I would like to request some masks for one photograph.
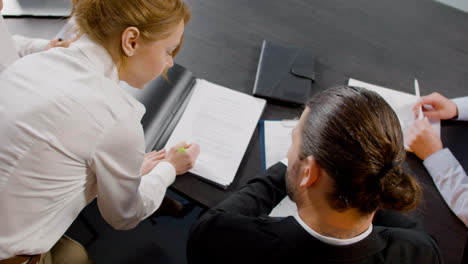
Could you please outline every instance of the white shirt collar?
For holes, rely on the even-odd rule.
[[[87,35],[83,35],[80,39],[73,43],[72,45],[78,48],[88,58],[92,65],[94,65],[97,71],[101,73],[108,78],[118,83],[120,82],[118,70],[111,56],[107,50],[101,45],[97,43],[90,39]]]
[[[103,46],[92,40],[86,35],[83,35],[82,37],[72,44],[72,46],[80,50],[85,56],[88,60],[90,65],[95,69],[97,73],[101,73],[107,78],[111,80],[116,83],[119,90],[139,112],[140,112],[142,116],[145,112],[145,106],[142,104],[129,93],[129,91],[124,89],[119,77],[118,70],[111,56],[107,50]],[[132,87],[131,87],[131,89],[137,89]]]
[[[298,211],[296,211],[293,216],[300,225],[309,233],[314,237],[319,240],[325,243],[338,246],[343,246],[353,244],[358,242],[364,239],[372,232],[373,227],[372,223],[366,231],[359,235],[355,237],[347,239],[340,239],[324,236],[320,234],[308,226],[300,217],[298,213]]]

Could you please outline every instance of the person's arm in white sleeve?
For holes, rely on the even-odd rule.
[[[468,96],[464,97],[463,97],[452,99],[452,101],[456,104],[458,111],[458,117],[456,118],[457,120],[468,121]]]
[[[0,13],[0,40],[2,43],[2,50],[0,50],[0,73],[11,64],[19,58],[19,57],[16,50],[15,44],[7,28],[3,18]]]
[[[433,154],[426,159],[425,159],[423,163],[432,177],[437,187],[445,201],[458,218],[468,227],[468,178],[466,173],[456,158],[452,154],[449,149],[445,148]]]
[[[51,40],[47,40],[38,38],[30,38],[18,35],[14,35],[12,38],[15,43],[16,49],[20,57],[39,52],[56,47],[62,47],[67,48],[75,40],[60,40],[57,38]]]
[[[30,54],[39,52],[44,51],[47,49],[50,41],[45,39],[35,38],[30,38],[18,35],[17,35],[12,36],[12,37],[16,46],[17,51],[20,57],[22,57]]]
[[[90,165],[96,174],[97,184],[97,201],[99,209],[104,219],[116,229],[129,229],[134,227],[142,220],[153,213],[160,205],[165,194],[167,187],[175,181],[176,171],[171,163],[162,161],[147,174],[142,177],[140,171],[144,155],[144,143],[143,130],[140,124],[129,117],[128,120],[120,122],[100,135],[94,151]]]

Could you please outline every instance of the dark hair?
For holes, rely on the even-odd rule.
[[[327,198],[331,207],[340,211],[350,208],[356,208],[363,214],[370,214],[378,208],[386,208],[405,211],[416,207],[420,199],[421,191],[417,182],[411,177],[402,171],[401,165],[406,155],[404,148],[403,137],[399,121],[395,113],[385,100],[376,93],[362,88],[343,86],[339,86],[327,90],[318,94],[309,100],[307,105],[310,109],[303,127],[302,136],[303,143],[301,153],[301,159],[311,155],[335,182]]]

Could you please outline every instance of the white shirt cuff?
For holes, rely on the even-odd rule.
[[[45,51],[50,41],[45,39],[35,38],[30,38],[18,35],[17,35],[12,36],[12,37],[15,43],[17,50],[17,51],[20,56],[21,57],[35,53],[43,51]]]
[[[426,168],[431,176],[436,180],[442,175],[450,168],[457,166],[459,163],[457,159],[456,159],[448,148],[445,148],[441,150],[434,153],[424,160],[423,163]]]
[[[458,115],[457,120],[468,121],[468,97],[463,97],[459,98],[452,99],[452,100],[457,106],[458,111]]]
[[[147,174],[142,177],[139,189],[142,195],[143,203],[145,209],[145,213],[144,217],[151,215],[160,205],[163,199],[167,189],[171,184],[175,181],[176,173],[175,169],[171,163],[163,161],[156,166]]]
[[[147,174],[142,177],[142,183],[147,184],[157,184],[162,183],[165,188],[169,187],[175,180],[176,175],[176,171],[173,165],[170,163],[166,161],[162,161],[157,165]]]

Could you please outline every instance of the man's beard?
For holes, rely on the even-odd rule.
[[[286,188],[287,194],[292,201],[296,203],[297,203],[296,199],[297,189],[297,180],[299,171],[299,167],[296,161],[292,166],[287,169],[285,177],[286,181]]]

